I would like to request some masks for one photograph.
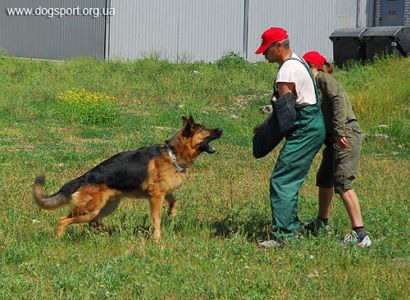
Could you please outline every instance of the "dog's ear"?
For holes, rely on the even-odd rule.
[[[191,136],[192,132],[192,124],[193,124],[192,120],[192,116],[190,116],[188,120],[185,116],[182,117],[183,123],[182,136],[187,137]]]
[[[184,117],[186,116],[182,116],[183,124],[184,127],[186,124],[186,123],[190,123],[191,125],[195,123],[193,118],[191,114],[189,117],[189,118]]]
[[[189,119],[184,116],[182,116],[183,125],[182,123],[183,127],[187,126],[186,125],[189,121]]]

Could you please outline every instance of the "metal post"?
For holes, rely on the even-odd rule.
[[[105,35],[104,54],[104,59],[107,61],[111,60],[110,59],[110,40],[111,34],[110,29],[111,21],[111,17],[108,13],[105,17]],[[108,11],[112,6],[112,0],[106,0],[106,9],[107,13]]]
[[[248,35],[249,17],[249,0],[244,0],[244,18],[243,37],[243,55],[245,59],[247,59],[248,45]]]

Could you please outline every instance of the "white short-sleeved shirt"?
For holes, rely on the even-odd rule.
[[[280,83],[294,83],[297,95],[296,104],[299,107],[316,104],[316,98],[313,81],[308,72],[305,66],[300,62],[301,58],[293,53],[291,57],[299,60],[300,61],[292,60],[288,60],[283,63],[278,72],[276,78],[275,84]]]

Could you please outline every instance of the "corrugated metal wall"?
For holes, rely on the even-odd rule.
[[[166,0],[112,0],[111,4],[115,11],[115,16],[110,19],[110,38],[109,57],[113,59],[135,59],[150,56],[155,56],[173,61],[196,60],[214,61],[230,51],[243,52],[243,23],[244,15],[243,0]]]
[[[357,5],[357,18],[356,27],[369,27],[374,26],[374,8],[375,1],[373,0],[358,0]]]
[[[252,62],[264,58],[253,54],[260,42],[260,36],[264,29],[273,26],[282,26],[288,30],[291,40],[292,49],[300,54],[309,49],[317,49],[330,58],[332,57],[332,44],[328,37],[335,29],[345,27],[356,27],[356,23],[366,18],[363,12],[364,2],[372,0],[185,0],[0,0],[0,48],[5,48],[10,55],[31,57],[60,59],[78,56],[92,56],[100,58],[131,60],[149,56],[153,56],[174,61],[215,61],[231,51],[241,54]],[[106,19],[105,17],[93,18],[89,16],[74,16],[48,18],[35,16],[26,17],[6,16],[6,8],[15,7],[79,7],[102,8],[107,5],[115,9],[115,15]]]
[[[106,7],[106,0],[0,0],[0,47],[6,50],[8,54],[15,56],[39,58],[57,59],[61,59],[80,56],[90,56],[100,58],[104,58],[105,42],[105,17],[94,18],[90,16],[71,16],[47,18],[46,16],[8,16],[6,8],[36,8],[40,6],[44,8],[73,8],[79,6],[82,8],[102,8]]]
[[[336,28],[351,27],[356,27],[356,18],[357,0],[289,0],[285,1],[275,0],[250,0],[249,13],[248,60],[253,61],[264,59],[259,55],[255,55],[254,52],[260,44],[261,38],[261,34],[266,28],[274,26],[283,27],[287,29],[290,39],[292,50],[301,55],[309,50],[317,50],[329,58],[333,57],[332,44],[328,37]]]
[[[108,58],[113,59],[137,59],[142,57],[153,56],[174,61],[195,61],[200,60],[213,61],[218,59],[227,53],[233,51],[241,54],[251,61],[259,60],[264,58],[253,54],[260,41],[260,36],[264,29],[273,26],[285,27],[288,31],[291,38],[291,45],[295,52],[301,53],[310,49],[317,49],[330,58],[332,57],[332,44],[328,37],[335,29],[345,27],[356,27],[357,17],[357,0],[221,0],[138,0],[112,0],[111,4],[115,9],[115,16],[111,18],[110,27],[110,41]]]

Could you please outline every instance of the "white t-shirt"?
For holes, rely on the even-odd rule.
[[[284,83],[294,83],[297,95],[296,104],[299,107],[316,104],[316,97],[313,82],[306,68],[300,61],[301,59],[297,55],[293,53],[291,57],[298,59],[299,61],[293,60],[293,59],[285,61],[283,65],[281,66],[277,75],[275,84],[283,82]]]

